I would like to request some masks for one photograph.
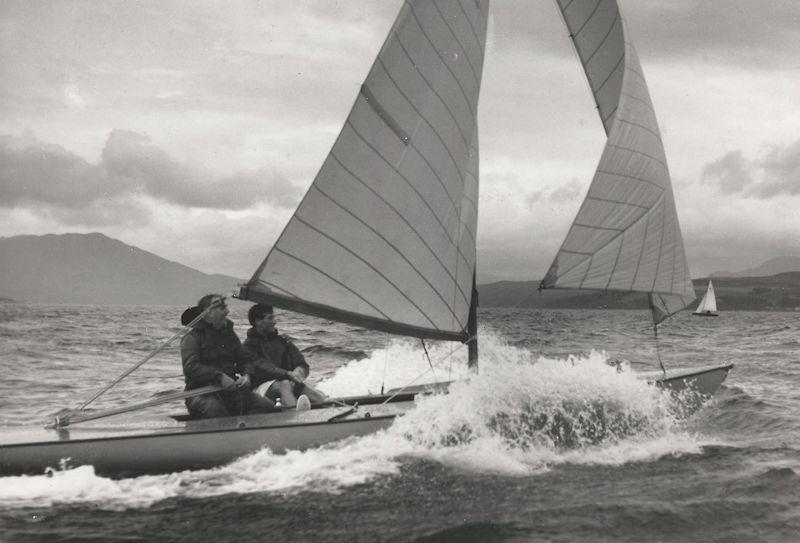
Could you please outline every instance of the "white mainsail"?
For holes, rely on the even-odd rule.
[[[388,332],[426,338],[466,341],[468,321],[473,298],[478,201],[478,153],[477,108],[483,66],[489,0],[413,0],[405,2],[359,93],[342,130],[302,202],[262,264],[238,295],[242,298]]]
[[[716,313],[717,311],[717,307],[715,294],[711,280],[709,280],[707,290],[696,309],[694,312],[695,314]]]
[[[649,294],[655,323],[682,309],[695,298],[678,221],[667,163],[658,125],[640,64],[615,0],[557,0],[560,9],[589,82],[608,139],[586,197],[555,259],[541,284],[541,288],[568,288],[643,292]]]

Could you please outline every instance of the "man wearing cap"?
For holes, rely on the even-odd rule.
[[[217,294],[208,294],[198,301],[195,317],[185,314],[181,317],[191,321],[209,308],[203,319],[194,324],[191,331],[183,337],[180,346],[186,391],[210,385],[221,385],[222,391],[186,399],[186,404],[189,414],[197,418],[207,418],[271,412],[279,410],[273,401],[252,391],[251,386],[256,374],[255,357],[243,347],[233,328],[233,323],[227,318],[228,310],[223,297]]]

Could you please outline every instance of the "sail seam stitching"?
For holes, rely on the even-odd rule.
[[[437,2],[432,2],[434,7],[439,14],[444,24],[448,29],[453,38],[458,45],[472,74],[474,80],[479,87],[480,80],[474,67],[464,46],[456,33],[450,25],[447,19],[441,10]]]
[[[610,203],[640,208],[643,209],[650,209],[648,206],[616,200],[587,195],[586,199],[591,200]]]
[[[596,97],[597,95],[603,88],[611,79],[615,72],[619,69],[623,62],[625,58],[623,54],[609,73],[597,87],[593,91]],[[585,64],[584,67],[585,70]]]
[[[414,185],[381,153],[362,135],[352,123],[348,121],[347,124],[359,138],[368,147],[388,165],[409,187],[418,197],[425,207],[427,207],[431,214],[440,226],[453,247],[458,250],[458,245],[446,227],[441,221],[426,199],[419,193]],[[445,195],[446,195],[454,212],[458,209],[454,200],[450,196],[443,182],[439,177],[437,173],[412,143],[410,147],[415,150],[434,176],[439,182]],[[345,169],[359,181],[361,180],[346,168]],[[343,167],[344,166],[338,157],[334,157]],[[466,256],[464,258],[466,263]]]
[[[436,56],[447,71],[450,74],[461,93],[468,107],[469,111],[477,110],[477,97],[474,105],[460,82],[462,81],[453,73],[448,64],[444,59],[427,33],[420,22],[415,10],[412,5],[411,13],[420,31],[433,51],[435,52]],[[433,92],[438,95],[438,93],[423,74],[418,70],[421,76],[426,82]],[[405,50],[405,47],[402,42],[399,34],[395,31],[398,41]],[[408,55],[410,59],[412,56]]]
[[[573,226],[585,228],[589,229],[609,231],[624,232],[625,228],[617,228],[609,227],[597,226],[574,222]]]
[[[569,238],[572,231],[571,227],[567,237],[559,250],[559,253],[564,252],[577,255],[586,256],[590,256],[595,253],[579,252],[565,249],[564,246]],[[633,221],[629,225],[626,230],[630,230],[633,226],[644,218],[649,216],[650,209],[643,213]],[[624,235],[625,232],[620,232],[609,239],[598,251],[612,243],[621,235]],[[584,261],[576,263],[576,264],[559,275],[565,276],[581,265]],[[663,191],[658,200],[650,208],[655,207],[664,197]],[[637,264],[637,274],[638,272],[638,262]],[[644,237],[642,242],[644,244]],[[635,281],[635,274],[634,276],[634,283]],[[641,249],[640,254],[641,256]]]
[[[461,2],[458,2],[457,5],[463,14],[478,47],[479,57],[477,60],[477,64],[481,66],[483,65],[484,56],[483,52],[484,48],[483,43],[475,27],[474,22],[470,18]],[[475,4],[479,15],[483,15],[483,10],[476,0]]]
[[[596,13],[603,1],[604,0],[598,0],[591,12],[575,33],[576,38],[583,30],[586,26],[592,19]]]
[[[295,293],[275,283],[266,281],[260,278],[256,281],[272,290],[277,290],[287,294],[287,295],[300,300],[301,298]],[[278,251],[289,256],[285,251],[280,250]]]
[[[642,151],[619,145],[611,143],[607,143],[607,146],[613,148],[621,150],[626,151],[646,157],[656,162],[662,166],[666,169],[668,168],[664,161],[656,157]]]
[[[593,52],[586,59],[585,64],[589,64],[599,50],[603,48],[612,32],[620,19],[618,11],[615,18],[612,22],[603,38]]]
[[[371,307],[386,319],[391,321],[391,319],[377,307],[358,293],[340,281],[323,270],[314,265],[309,262],[283,250],[279,247],[275,247],[273,250],[295,260],[300,263],[316,271],[342,287]],[[304,221],[298,218],[298,221],[306,225],[310,228],[327,237],[325,234]],[[349,251],[347,248],[339,244],[344,249]]]
[[[645,178],[608,170],[598,169],[595,173],[601,173],[610,176],[615,176],[624,178],[648,184],[653,186],[657,188],[662,192],[666,189],[656,182]]]
[[[617,117],[618,122],[639,128],[651,134],[656,137],[663,150],[663,143],[659,132],[645,125],[628,120],[623,118]]]
[[[639,251],[639,255],[637,260],[637,264],[635,269],[631,284],[631,291],[633,288],[633,286],[636,282],[642,259],[644,251],[645,244],[647,239],[647,235],[649,230],[651,214],[647,213],[642,216],[647,217],[644,228],[645,230],[642,239],[642,244]]]
[[[463,187],[463,173],[460,169],[458,163],[453,155],[453,151],[448,147],[442,135],[438,132],[418,109],[414,103],[397,83],[392,75],[381,59],[378,61],[389,79],[391,80],[399,94],[404,98],[409,106],[416,112],[419,119],[425,123],[436,136],[445,150],[452,163],[455,170],[458,174]],[[432,89],[427,81],[419,74],[428,86],[433,94],[437,97],[450,116],[456,130],[459,134],[464,145],[465,152],[469,152],[470,144],[466,141],[465,136],[453,114],[436,91]],[[451,196],[449,191],[436,171],[430,164],[425,156],[415,145],[412,141],[410,146],[420,155],[439,180],[455,208],[455,202]],[[408,57],[411,62],[413,61]]]
[[[371,192],[399,217],[401,221],[405,223],[416,236],[442,268],[455,283],[455,279],[445,265],[439,258],[435,251],[431,248],[427,242],[407,219],[390,203],[360,178],[352,171],[335,155],[331,152],[331,157],[354,179]],[[374,232],[405,259],[405,255],[395,247],[382,235],[333,198],[319,187],[315,186],[317,190]],[[451,240],[451,244],[456,250],[460,254],[459,246]],[[466,257],[462,255],[464,259],[464,264],[468,263]],[[424,278],[424,276],[415,267],[414,269]],[[468,301],[466,295],[462,292],[465,301]],[[432,210],[430,210],[434,217],[438,219],[435,215]],[[409,261],[409,265],[413,268],[413,264]],[[443,228],[445,235],[447,235],[447,231]],[[414,188],[409,182],[409,187]],[[431,284],[431,288],[435,289]]]
[[[365,222],[320,188],[316,186],[311,186],[344,211],[350,215],[368,229],[399,255],[419,276],[431,289],[439,298],[450,311],[455,316],[444,297],[438,290],[425,276],[406,256],[406,255],[380,233],[370,225]],[[399,291],[434,325],[432,320],[397,286],[377,269],[352,249],[317,228],[301,218],[296,216],[300,222],[319,232],[339,245],[371,268]],[[456,281],[434,253],[434,258],[442,267],[454,283]],[[432,248],[428,247],[424,240],[420,238],[423,244],[433,254]],[[464,296],[465,301],[468,299]]]
[[[652,291],[655,287],[658,277],[663,255],[663,245],[666,222],[666,211],[664,208],[664,203],[663,199],[660,207],[661,213],[661,235],[659,241],[658,253],[658,257],[656,263],[656,269],[654,274],[653,281],[651,288]],[[672,290],[672,286],[670,286],[670,290]]]
[[[321,230],[298,216],[296,216],[297,220],[303,224],[342,248],[373,271],[377,275],[383,279],[397,291],[404,298],[430,323],[433,328],[439,329],[430,317],[411,299],[406,294],[403,290],[380,271],[350,248],[339,241],[333,238]],[[333,277],[328,276],[333,280],[340,284],[345,288],[363,300],[384,316],[388,320],[392,320],[370,302],[365,299],[354,291]],[[289,255],[310,266],[316,268],[307,262],[293,255]],[[410,267],[419,273],[413,266]]]
[[[620,259],[625,240],[625,231],[619,238],[619,245],[612,270],[609,276],[608,280],[606,284],[606,289],[610,286],[613,278],[616,272],[617,267]]]

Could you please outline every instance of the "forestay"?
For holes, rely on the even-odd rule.
[[[426,338],[465,340],[473,284],[478,204],[478,139],[476,119],[486,36],[489,1],[421,0],[405,2],[357,97],[344,126],[306,195],[272,249],[240,294],[242,298],[388,332]]]
[[[654,322],[658,322],[689,304],[695,297],[685,255],[663,144],[642,69],[615,0],[557,0],[589,82],[608,139],[587,195],[555,259],[541,284],[542,288],[572,288],[645,292],[650,294]]]

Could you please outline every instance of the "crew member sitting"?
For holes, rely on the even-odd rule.
[[[256,363],[261,374],[268,375],[272,380],[260,385],[258,390],[265,390],[265,396],[272,400],[280,399],[283,408],[296,407],[300,409],[307,408],[312,403],[316,404],[325,401],[326,397],[303,383],[310,373],[310,368],[302,354],[289,338],[278,334],[275,324],[275,318],[272,306],[257,303],[248,311],[248,320],[252,326],[248,331],[244,346],[254,356],[258,359]]]
[[[196,309],[189,308],[181,317],[188,324],[208,308],[210,309],[201,320],[194,324],[191,331],[183,337],[180,348],[186,391],[210,385],[222,385],[221,391],[185,399],[189,414],[197,418],[206,418],[278,411],[273,401],[251,391],[251,385],[257,372],[254,355],[244,348],[233,328],[233,323],[227,318],[228,310],[223,297],[217,294],[209,294],[200,299]]]

